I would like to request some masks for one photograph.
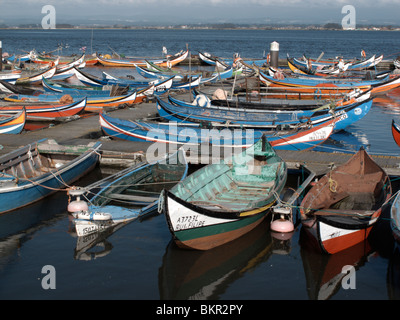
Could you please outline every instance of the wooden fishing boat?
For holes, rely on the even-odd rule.
[[[79,95],[75,94],[70,95],[68,94],[57,93],[33,95],[10,95],[4,98],[5,101],[15,102],[22,103],[50,103],[57,104],[61,101],[71,101],[71,103],[81,101],[86,98],[87,99],[86,106],[84,110],[90,112],[101,112],[105,110],[111,109],[118,108],[135,104],[137,99],[137,92],[135,91],[125,95],[112,97],[108,96],[102,96],[98,95],[86,97],[83,93]]]
[[[102,231],[120,224],[126,224],[136,219],[145,215],[156,211],[161,191],[165,188],[170,189],[177,183],[186,177],[188,170],[188,164],[186,160],[184,149],[180,149],[173,154],[154,162],[148,163],[141,163],[128,168],[116,174],[116,178],[111,177],[111,182],[104,187],[91,199],[87,210],[72,213],[75,218],[73,221],[78,236],[84,236],[95,232]],[[90,191],[90,186],[84,189]]]
[[[92,145],[78,147],[76,146],[63,146],[58,144],[53,140],[44,139],[33,143],[0,157],[0,200],[1,206],[0,213],[11,211],[30,204],[66,187],[86,174],[96,166],[99,156],[100,142]]]
[[[18,84],[37,84],[41,83],[43,77],[44,78],[48,79],[52,77],[53,77],[56,71],[57,66],[55,66],[41,72],[30,76],[24,77],[19,78],[16,82]]]
[[[369,233],[381,214],[382,208],[390,197],[392,192],[390,180],[385,171],[378,165],[374,161],[362,147],[350,160],[327,173],[307,192],[300,206],[301,222],[303,227],[317,240],[323,252],[333,254],[355,245],[367,239]]]
[[[196,72],[190,74],[186,72],[185,73],[181,72],[177,73],[178,72],[169,73],[157,71],[153,71],[143,67],[136,66],[136,70],[139,74],[145,78],[154,79],[165,79],[174,76],[174,85],[176,86],[178,81],[183,81],[191,77],[196,78],[202,75],[201,83],[214,82],[219,81],[224,79],[228,79],[234,76],[234,72],[239,73],[239,70],[235,70],[229,66],[218,71],[209,74],[209,76],[203,77],[203,74]]]
[[[8,72],[0,72],[0,80],[11,84],[15,84],[17,80],[21,78],[21,72],[20,70],[16,72],[12,71],[13,72],[6,71]]]
[[[164,79],[156,81],[139,81],[127,79],[121,79],[110,75],[106,73],[103,73],[103,78],[99,78],[94,76],[75,68],[75,74],[79,81],[88,86],[94,88],[102,88],[105,86],[117,86],[128,87],[137,90],[153,87],[153,92],[151,93],[161,94],[169,90],[173,84],[174,76]]]
[[[391,130],[393,138],[397,145],[400,147],[400,128],[399,124],[397,124],[392,118],[392,123]]]
[[[400,87],[400,75],[392,75],[388,78],[390,79],[385,80],[380,83],[375,84],[371,86],[372,90],[371,89],[371,94],[375,96],[379,94],[387,93],[388,92],[399,87]]]
[[[339,131],[360,120],[370,111],[372,104],[372,99],[369,92],[361,94],[357,97],[330,103],[318,107],[308,108],[302,104],[296,107],[293,103],[291,108],[286,109],[278,103],[275,105],[267,105],[255,103],[232,103],[231,107],[226,102],[221,106],[210,103],[205,105],[199,105],[198,101],[201,101],[202,95],[197,96],[193,103],[184,103],[182,100],[175,104],[169,103],[157,97],[157,111],[162,118],[168,121],[175,121],[181,123],[224,123],[228,122],[233,125],[240,125],[246,128],[265,128],[269,125],[272,129],[278,125],[290,127],[297,126],[299,122],[307,122],[313,125],[320,124],[336,117],[338,120],[335,125],[335,131]],[[176,102],[176,99],[169,97],[169,99]]]
[[[31,57],[31,55],[29,52],[28,54],[22,55],[17,55],[13,54],[13,55],[6,58],[6,60],[7,62],[13,64],[11,63],[22,62],[26,62],[30,61]]]
[[[341,71],[338,67],[334,66],[322,66],[316,69],[310,69],[304,66],[305,65],[296,64],[295,60],[292,58],[287,57],[287,61],[289,68],[293,73],[306,75],[325,76],[330,76],[339,74]]]
[[[36,93],[37,92],[42,92],[42,91],[23,86],[12,84],[2,80],[0,80],[0,91],[1,93],[10,94],[14,93],[17,94],[26,94],[31,95]]]
[[[79,114],[85,110],[87,98],[81,100],[70,104],[32,104],[14,105],[0,106],[0,113],[14,113],[19,111],[24,107],[26,111],[26,118],[29,120],[50,120],[61,119],[75,116]]]
[[[400,242],[400,192],[398,191],[391,205],[391,218],[390,223],[393,235],[395,239],[399,244]]]
[[[220,124],[213,124],[208,127],[203,124],[189,124],[150,122],[128,120],[113,118],[104,113],[100,113],[100,125],[103,132],[107,135],[113,138],[131,141],[146,141],[189,146],[198,147],[202,145],[216,146],[223,147],[228,149],[249,147],[263,135],[266,135],[269,141],[275,149],[284,150],[301,150],[310,149],[323,142],[332,134],[337,118],[332,119],[321,124],[313,126],[306,123],[300,123],[296,128],[288,129],[277,127],[273,129],[269,127],[254,129],[244,129],[240,125]]]
[[[66,62],[65,64],[59,64],[56,69],[58,73],[59,72],[64,71],[73,67],[84,67],[85,63],[85,54],[83,53],[80,57],[70,62]]]
[[[0,114],[0,134],[20,134],[23,129],[25,125],[26,119],[26,113],[25,108],[23,108],[18,112],[14,114],[1,114],[1,111]]]
[[[64,84],[59,84],[43,79],[42,84],[46,92],[52,93],[56,93],[64,95],[70,95],[73,97],[88,97],[94,104],[89,104],[86,110],[89,111],[98,110],[102,105],[106,107],[113,103],[112,98],[116,98],[117,100],[126,98],[128,99],[122,103],[132,103],[127,101],[131,100],[136,92],[134,103],[140,103],[146,100],[148,96],[153,95],[159,89],[162,93],[165,88],[163,86],[163,82],[158,83],[157,86],[153,85],[139,90],[137,88],[130,90],[129,87],[110,86],[103,90],[101,88],[76,86],[72,85],[68,86]],[[119,94],[123,92],[127,92],[125,98]],[[94,110],[91,110],[93,106]],[[111,100],[107,99],[111,98]],[[108,100],[106,104],[106,100]]]
[[[111,67],[134,67],[138,66],[145,67],[147,61],[143,60],[115,59],[110,59],[103,57],[105,56],[96,55],[98,62],[104,66]],[[166,59],[152,60],[153,63],[159,65],[163,67],[172,67],[185,60],[188,55],[188,50],[182,51],[176,54],[177,55],[170,56]]]
[[[333,95],[341,94],[344,95],[356,89],[363,90],[372,89],[371,94],[375,95],[381,93],[389,91],[400,86],[400,75],[392,76],[388,76],[382,79],[372,80],[357,80],[343,81],[342,79],[334,80],[330,80],[326,78],[321,78],[317,80],[313,79],[299,78],[286,78],[272,77],[260,72],[259,77],[261,82],[268,86],[282,91],[296,93],[307,93],[311,95],[315,98],[324,99],[328,99]]]
[[[374,67],[382,61],[383,55],[377,57],[374,55],[369,58],[361,61],[357,60],[351,60],[343,61],[346,65],[346,70],[353,70],[351,71],[359,70],[363,70]],[[306,58],[303,60],[293,58],[293,60],[297,65],[301,65],[307,68],[310,64],[312,68],[316,69],[319,67],[330,67],[338,63],[340,59],[328,61],[322,61],[316,62],[315,60]]]
[[[175,242],[181,248],[201,250],[207,250],[222,245],[240,237],[249,232],[262,222],[284,187],[287,179],[287,170],[285,162],[279,158],[266,138],[262,138],[255,144],[231,159],[226,159],[217,164],[210,164],[198,170],[176,185],[170,191],[164,190],[161,196],[163,197],[162,209]]]

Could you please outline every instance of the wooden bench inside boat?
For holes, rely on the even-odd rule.
[[[112,193],[108,195],[109,198],[117,200],[131,201],[138,202],[153,202],[158,200],[160,198],[157,196],[146,196],[136,195],[126,194]]]

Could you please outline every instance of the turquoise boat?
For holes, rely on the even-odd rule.
[[[206,250],[214,248],[236,239],[249,232],[262,222],[284,188],[287,177],[287,168],[285,163],[276,153],[265,137],[241,153],[215,164],[211,164],[201,168],[173,187],[170,191],[163,190],[161,207],[165,216],[174,241],[179,247],[187,249]]]

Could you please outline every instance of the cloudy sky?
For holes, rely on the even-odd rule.
[[[355,1],[335,0],[241,0],[65,0],[0,0],[0,21],[9,25],[23,23],[40,23],[45,14],[41,12],[44,5],[53,5],[56,10],[56,23],[102,23],[106,24],[129,23],[167,24],[196,23],[220,23],[224,22],[243,23],[320,23],[333,22],[340,23],[345,14],[341,10],[346,5],[353,5],[356,10],[356,24],[364,24],[368,23],[400,25],[400,0],[359,0]]]

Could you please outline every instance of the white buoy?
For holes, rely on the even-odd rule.
[[[292,219],[292,213],[289,207],[276,207],[273,209],[272,220],[271,224],[270,226],[273,231],[281,233],[289,233],[293,231],[294,231],[294,225]],[[274,219],[275,215],[279,215],[280,216],[278,219]]]
[[[76,200],[72,201],[69,203],[67,208],[68,212],[73,213],[81,211],[87,211],[88,209],[88,204],[84,201],[80,199],[80,196],[83,195],[86,190],[80,188],[76,188],[69,191],[69,194],[76,197]]]

